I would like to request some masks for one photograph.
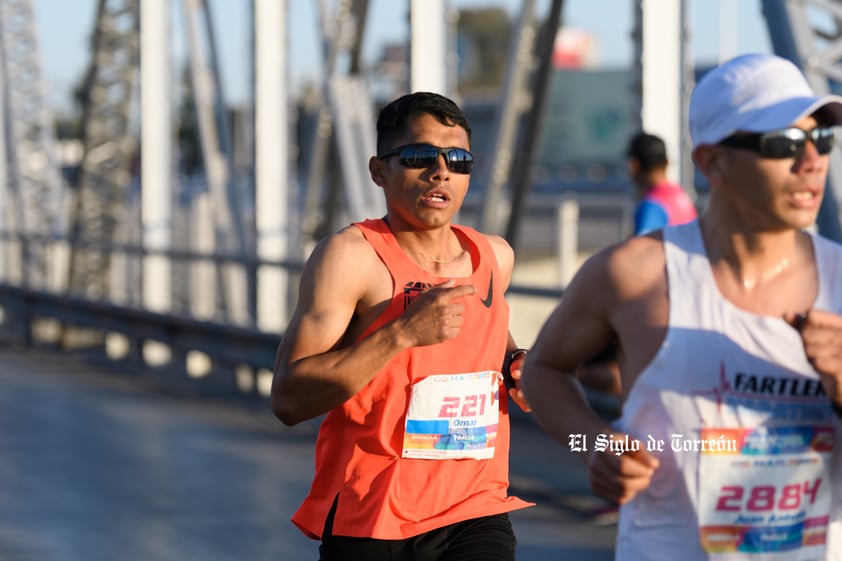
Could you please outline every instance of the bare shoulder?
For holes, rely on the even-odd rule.
[[[376,270],[382,269],[382,264],[373,248],[366,240],[359,228],[351,225],[321,240],[316,246],[307,261],[302,278],[302,289],[312,288],[316,292],[321,290],[328,291],[333,294],[330,301],[342,294],[349,296],[360,296],[371,283],[370,275]]]
[[[515,258],[513,249],[506,239],[501,236],[495,235],[483,234],[489,242],[496,256],[498,266],[502,273],[509,278],[511,278]]]
[[[594,356],[612,342],[625,342],[630,333],[634,338],[636,329],[651,323],[645,316],[653,313],[650,308],[664,300],[666,292],[665,262],[662,240],[659,233],[632,238],[598,252],[588,258],[565,289],[561,301],[552,313],[538,338],[538,343],[545,360],[571,372],[584,361]]]
[[[633,237],[604,251],[596,257],[596,262],[601,264],[604,268],[607,279],[615,288],[619,297],[624,298],[635,298],[651,290],[653,286],[663,284],[666,280],[666,262],[662,236],[660,231],[646,235]]]
[[[366,240],[360,229],[355,226],[351,225],[321,240],[314,249],[308,261],[318,265],[335,261],[341,262],[354,262],[360,259],[364,260],[377,259],[376,253]]]
[[[661,291],[666,286],[665,265],[665,256],[660,232],[649,235],[634,237],[599,251],[586,260],[565,291],[566,300],[578,303],[577,307],[584,306],[601,316],[609,315],[624,303],[639,300],[656,291]]]

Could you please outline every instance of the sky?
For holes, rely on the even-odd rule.
[[[89,40],[92,33],[98,0],[33,0],[43,76],[52,107],[59,112],[70,107],[73,87],[78,84],[90,62]],[[770,51],[768,36],[759,0],[691,0],[692,50],[697,61],[708,63],[744,52]],[[601,64],[605,66],[626,66],[630,64],[632,50],[633,0],[565,0],[562,17],[564,25],[587,31],[598,41]],[[230,104],[243,104],[248,100],[249,36],[248,0],[208,0],[214,24],[222,74],[223,93]],[[321,71],[317,0],[287,0],[289,15],[288,37],[292,88],[318,80]],[[383,44],[404,41],[408,36],[407,16],[409,0],[370,0],[370,11],[363,57],[373,61]],[[182,1],[172,0],[173,16],[171,22],[172,46],[176,59],[184,53],[183,30],[181,19]],[[502,6],[515,17],[522,3],[517,0],[449,0],[452,7]],[[537,14],[546,14],[550,0],[537,0],[536,7]],[[337,0],[326,0],[333,6]]]

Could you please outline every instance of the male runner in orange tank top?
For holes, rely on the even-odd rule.
[[[508,308],[504,296],[513,272],[513,250],[504,239],[452,224],[468,190],[472,164],[470,126],[458,106],[442,95],[420,92],[397,98],[382,109],[377,121],[377,155],[368,161],[372,180],[383,190],[387,205],[386,217],[353,224],[319,243],[303,271],[298,305],[278,349],[272,392],[273,412],[288,426],[325,414],[316,445],[316,471],[310,492],[292,520],[309,537],[321,540],[321,561],[350,560],[513,560],[516,540],[506,513],[530,504],[508,495],[509,423],[504,374],[511,374],[509,395],[523,408],[527,407],[517,386],[523,358],[508,330]]]

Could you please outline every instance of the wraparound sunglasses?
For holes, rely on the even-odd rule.
[[[447,168],[453,173],[464,174],[470,174],[473,166],[473,157],[470,151],[460,148],[441,148],[428,144],[408,144],[385,152],[377,156],[380,160],[388,157],[397,155],[402,166],[412,169],[420,169],[427,168],[435,164],[440,155],[444,155]]]
[[[763,158],[776,159],[794,158],[802,153],[808,140],[814,144],[819,154],[824,155],[829,153],[835,145],[835,128],[830,126],[821,126],[808,131],[795,127],[790,127],[763,133],[738,133],[728,137],[718,143],[719,145],[734,148],[753,150]]]

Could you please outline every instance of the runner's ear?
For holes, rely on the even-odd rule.
[[[372,181],[381,188],[385,187],[386,181],[384,172],[385,170],[385,162],[375,156],[372,156],[369,161],[369,170]]]

